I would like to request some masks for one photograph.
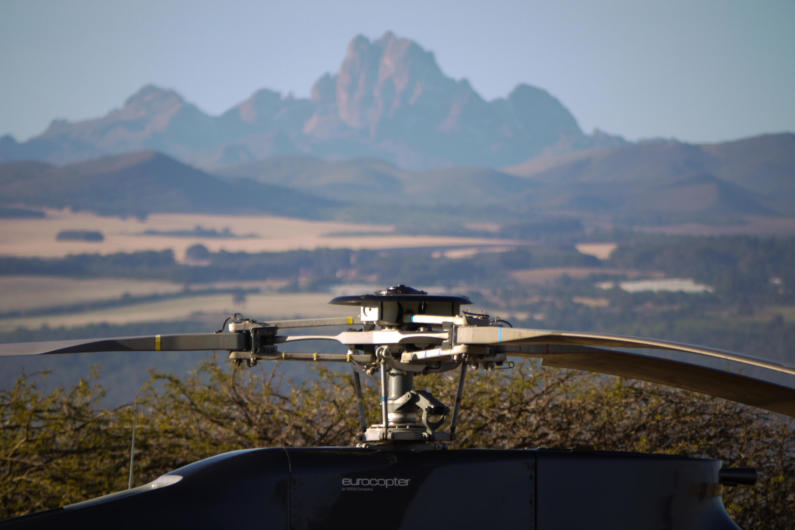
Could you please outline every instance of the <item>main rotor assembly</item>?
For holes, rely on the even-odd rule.
[[[370,294],[336,297],[330,303],[359,307],[359,316],[260,322],[234,315],[216,333],[168,335],[87,340],[0,344],[0,356],[31,355],[127,351],[175,351],[226,350],[235,363],[253,366],[262,360],[345,362],[354,365],[354,384],[358,399],[363,445],[447,442],[455,438],[456,422],[468,367],[491,368],[505,364],[509,356],[541,359],[544,365],[632,377],[717,396],[795,417],[795,368],[748,356],[701,347],[649,339],[602,334],[505,327],[508,323],[485,314],[462,312],[460,306],[472,303],[467,297],[431,295],[401,284]],[[444,372],[459,369],[458,386],[452,411],[428,392],[414,389],[414,375]],[[380,375],[381,423],[366,426],[359,371]],[[317,340],[338,342],[348,348],[346,353],[300,353],[279,351],[279,345]],[[349,327],[336,335],[282,335],[285,330],[325,326]],[[450,417],[449,432],[438,430]]]
[[[359,372],[354,370],[354,384],[359,401],[363,443],[449,441],[453,439],[468,365],[489,368],[505,363],[506,355],[492,346],[459,343],[456,339],[458,328],[472,326],[493,326],[504,322],[493,321],[486,315],[460,312],[460,306],[471,303],[469,299],[461,296],[434,296],[404,285],[398,285],[368,295],[335,297],[330,304],[360,306],[359,318],[303,320],[265,324],[234,317],[226,325],[226,332],[248,332],[252,338],[250,350],[231,352],[229,357],[239,364],[255,365],[259,360],[341,361],[353,363],[368,374],[380,373],[382,423],[366,427]],[[460,367],[458,389],[448,432],[437,431],[450,414],[450,408],[439,401],[430,392],[414,389],[414,375],[449,371]],[[308,340],[333,340],[348,347],[346,354],[297,353],[278,352],[276,344]],[[310,327],[359,323],[360,329],[343,332],[335,336],[279,336],[277,330],[292,327]]]

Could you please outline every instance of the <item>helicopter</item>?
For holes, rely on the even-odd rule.
[[[508,450],[446,448],[454,439],[468,369],[500,367],[514,358],[540,359],[543,365],[631,377],[712,395],[795,417],[795,368],[735,353],[659,340],[602,334],[515,328],[489,315],[461,310],[471,301],[464,296],[435,295],[400,284],[374,293],[336,297],[329,302],[359,310],[353,316],[262,322],[236,315],[228,318],[218,332],[86,340],[1,344],[0,356],[133,351],[226,351],[234,364],[252,366],[263,361],[334,362],[352,364],[361,430],[356,447],[272,448],[244,449],[214,456],[164,474],[148,484],[90,500],[0,522],[0,529],[78,528],[275,528],[527,528],[536,529],[605,528],[738,529],[725,510],[721,498],[721,485],[754,484],[755,469],[723,467],[719,460],[671,455],[550,449]],[[414,388],[414,376],[457,371],[456,398],[450,407],[427,391]],[[367,426],[359,373],[378,375],[380,421]],[[346,353],[280,352],[280,345],[328,340],[345,346]],[[336,334],[291,334],[298,329],[344,328]]]

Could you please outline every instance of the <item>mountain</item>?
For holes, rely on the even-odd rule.
[[[323,75],[312,88],[312,100],[319,109],[303,129],[319,147],[327,140],[346,138],[358,149],[348,155],[373,155],[400,163],[404,167],[420,167],[454,165],[495,166],[502,160],[517,159],[537,154],[546,147],[554,146],[564,139],[574,142],[588,143],[574,118],[559,101],[543,90],[526,85],[517,86],[508,97],[487,102],[464,80],[454,80],[444,75],[432,54],[411,41],[387,33],[375,42],[359,35],[352,41],[338,73]]]
[[[465,79],[455,80],[445,75],[430,52],[411,41],[388,32],[375,41],[359,35],[350,43],[338,72],[323,74],[313,85],[309,99],[293,98],[265,88],[218,116],[210,116],[172,90],[147,85],[126,100],[122,107],[98,118],[77,122],[55,121],[40,135],[20,144],[8,136],[0,138],[0,161],[32,159],[61,164],[140,150],[156,150],[193,164],[208,168],[244,163],[268,157],[300,154],[333,159],[380,158],[405,168],[422,169],[452,166],[497,167],[516,164],[544,152],[562,152],[625,143],[622,139],[601,133],[585,135],[570,112],[554,96],[539,88],[520,83],[507,97],[486,102]]]
[[[312,218],[326,218],[339,203],[283,187],[241,179],[226,180],[187,165],[165,155],[150,151],[144,151],[95,159],[58,167],[36,162],[16,162],[0,164],[0,204],[23,204],[31,206],[86,210],[107,215],[129,215],[142,216],[157,212],[256,213]]]

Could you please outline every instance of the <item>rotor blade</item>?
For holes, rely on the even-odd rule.
[[[186,334],[112,338],[91,340],[78,340],[10,343],[0,344],[0,356],[47,355],[52,354],[109,352],[124,351],[183,351],[224,350],[231,351],[249,349],[248,337],[241,333],[214,333],[210,334]]]
[[[533,344],[535,345],[510,345],[497,348],[500,352],[509,355],[542,359],[543,365],[561,368],[570,368],[639,379],[683,389],[704,393],[795,417],[795,388],[768,380],[756,369],[754,375],[739,374],[729,369],[706,366],[669,358],[657,357],[655,353],[644,353],[579,346]]]
[[[596,372],[636,378],[717,396],[795,417],[795,369],[773,362],[707,348],[648,339],[599,334],[564,332],[515,328],[475,327],[458,328],[457,339],[458,344],[487,344],[500,346],[499,351],[512,355],[541,358],[545,365],[586,370]],[[617,350],[612,348],[644,349],[644,352]],[[675,352],[675,357],[666,352]]]
[[[617,348],[634,348],[657,349],[696,354],[720,360],[732,361],[749,366],[775,370],[795,376],[795,368],[789,367],[770,361],[711,348],[645,338],[629,337],[616,335],[529,329],[523,328],[508,328],[477,326],[458,327],[456,338],[458,344],[481,344],[485,345],[518,344],[572,345]]]

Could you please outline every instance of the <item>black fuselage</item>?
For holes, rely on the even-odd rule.
[[[85,502],[0,523],[0,529],[78,528],[111,530],[164,528],[171,529],[313,529],[317,528],[372,529],[468,528],[479,529],[712,529],[737,528],[723,508],[718,481],[720,461],[661,455],[530,450],[452,450],[391,448],[374,449],[332,448],[278,448],[237,451],[206,459],[174,471],[151,484]]]

